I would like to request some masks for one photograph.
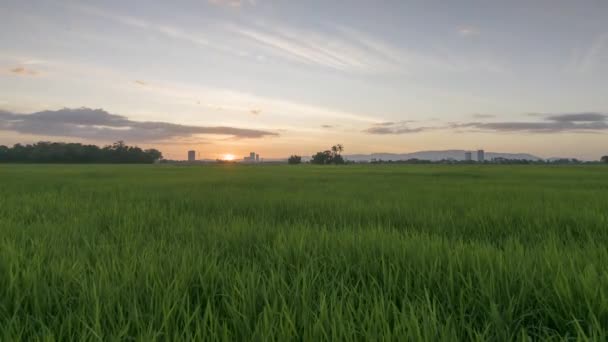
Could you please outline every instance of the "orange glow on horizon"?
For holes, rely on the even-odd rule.
[[[224,154],[223,156],[223,160],[230,161],[234,160],[235,158],[236,157],[232,154]]]

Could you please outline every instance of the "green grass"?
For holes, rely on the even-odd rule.
[[[312,341],[335,340],[607,340],[608,332],[608,168],[599,166],[561,167],[539,166],[238,166],[232,165],[197,167],[159,166],[128,166],[0,165],[0,340],[141,340]]]

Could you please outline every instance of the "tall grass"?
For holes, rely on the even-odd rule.
[[[608,340],[608,169],[600,167],[462,166],[355,166],[339,167],[237,166],[227,165],[214,167],[131,166],[0,166],[0,340],[230,340],[398,340],[532,340],[541,339]]]

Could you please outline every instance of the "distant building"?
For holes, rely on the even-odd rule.
[[[247,156],[243,157],[243,161],[249,163],[253,163],[258,162],[260,161],[259,154],[257,154],[254,152],[250,152],[249,156]]]
[[[189,162],[193,162],[196,161],[196,151],[192,150],[188,151],[188,160]]]
[[[469,162],[472,161],[472,153],[470,152],[465,152],[465,161]]]
[[[485,160],[485,154],[484,150],[478,150],[477,153],[477,161],[480,162],[484,162]]]

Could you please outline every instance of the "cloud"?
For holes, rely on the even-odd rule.
[[[411,127],[407,125],[413,121],[400,121],[398,122],[386,122],[378,123],[364,130],[363,132],[371,134],[385,135],[392,134],[407,134],[418,133],[437,128],[433,127]]]
[[[586,50],[582,52],[570,67],[572,69],[578,72],[583,73],[590,72],[605,66],[608,61],[608,32],[605,32],[597,36],[596,36]]]
[[[209,3],[216,5],[232,7],[233,8],[240,8],[241,6],[245,4],[250,5],[254,5],[256,4],[255,0],[209,0]]]
[[[363,65],[351,57],[343,56],[339,50],[327,48],[323,42],[312,42],[310,38],[296,40],[285,36],[285,29],[282,34],[276,33],[269,33],[263,32],[249,28],[234,28],[234,32],[239,34],[255,42],[256,43],[272,50],[274,54],[286,59],[303,64],[314,65],[345,71],[351,69],[355,69]],[[303,41],[309,42],[311,43],[303,43]]]
[[[324,124],[325,125],[321,125],[321,127],[327,129],[336,127],[334,125]]]
[[[249,113],[253,107],[255,109],[264,108],[264,113],[284,116],[288,115],[296,117],[319,117],[323,120],[336,119],[355,121],[360,121],[369,123],[378,121],[379,118],[361,114],[297,102],[293,102],[285,99],[263,97],[250,93],[221,88],[212,88],[164,82],[160,81],[156,81],[138,89],[158,96],[166,97],[176,100],[191,103],[195,101],[201,105],[212,110],[221,110],[244,113]],[[197,100],[200,98],[209,99],[203,101]]]
[[[144,30],[176,40],[186,41],[192,44],[208,48],[235,55],[240,55],[241,51],[237,50],[218,42],[210,42],[208,38],[199,32],[194,32],[191,30],[182,29],[177,27],[166,25],[156,25],[151,22],[138,17],[120,14],[105,10],[94,6],[79,4],[70,4],[68,7],[96,17],[111,21],[140,30]]]
[[[514,133],[518,132],[535,133],[557,133],[561,132],[578,133],[595,133],[608,131],[608,114],[593,112],[582,112],[578,113],[552,114],[534,114],[535,117],[540,117],[541,121],[513,121],[491,122],[470,122],[450,123],[442,126],[422,127],[414,127],[410,126],[414,121],[385,122],[377,123],[366,129],[362,132],[373,134],[409,134],[418,133],[431,130],[449,130],[487,132],[497,132]],[[496,116],[482,114],[478,114],[477,117],[482,118],[490,118]]]
[[[579,133],[588,132],[588,133],[604,131],[608,130],[608,114],[591,112],[583,112],[581,113],[555,114],[543,114],[543,121],[529,122],[483,122],[455,123],[450,125],[451,128],[469,128],[483,131],[506,132],[552,133],[563,132]]]
[[[474,118],[483,119],[490,118],[494,118],[497,116],[490,114],[481,114],[478,113],[470,115]]]
[[[471,26],[462,26],[458,28],[458,34],[464,37],[473,36],[479,35],[480,33],[478,28]]]
[[[136,80],[133,82],[139,85],[144,86],[148,84],[147,82],[140,80]]]
[[[252,109],[254,110],[250,110],[250,113],[253,115],[257,115],[261,114],[262,111],[258,109]]]
[[[20,66],[9,70],[11,73],[19,75],[28,76],[35,76],[39,74],[37,71],[23,67],[24,66]]]
[[[395,46],[377,37],[350,27],[336,26],[329,32],[299,29],[288,25],[275,24],[271,25],[246,26],[232,25],[227,26],[229,31],[246,39],[256,48],[265,49],[265,54],[295,63],[347,72],[373,74],[413,72],[420,69],[429,68],[445,71],[458,71],[470,69],[470,65],[456,65],[451,61],[441,57],[432,56],[428,54],[422,54]],[[475,68],[486,68],[480,63],[475,63]]]
[[[131,120],[124,116],[109,113],[101,109],[80,108],[74,109],[66,108],[54,111],[50,110],[26,114],[21,114],[5,111],[0,111],[0,130],[12,131],[24,134],[50,136],[73,137],[88,139],[108,141],[123,140],[147,142],[169,140],[179,138],[189,138],[199,135],[228,135],[234,138],[260,138],[268,136],[277,136],[278,134],[268,131],[221,126],[210,127],[182,125],[164,122],[154,122],[150,121],[144,122]]]
[[[607,114],[592,112],[587,112],[583,113],[565,114],[553,115],[547,116],[547,120],[559,122],[571,122],[575,123],[584,122],[605,122],[608,118]]]
[[[205,31],[196,31],[183,27],[156,24],[141,18],[109,11],[89,5],[71,4],[67,8],[75,9],[85,13],[141,30],[223,53],[242,58],[254,58],[257,62],[275,59],[298,64],[335,70],[343,72],[368,74],[409,73],[432,70],[443,72],[468,72],[472,70],[495,72],[504,72],[503,67],[492,62],[460,57],[447,53],[438,54],[432,51],[421,52],[396,46],[380,38],[350,27],[338,26],[334,25],[329,31],[303,29],[279,22],[265,24],[260,21],[250,25],[239,24],[216,20],[211,21]],[[208,0],[210,4],[239,8],[245,5],[256,5],[255,0]]]

